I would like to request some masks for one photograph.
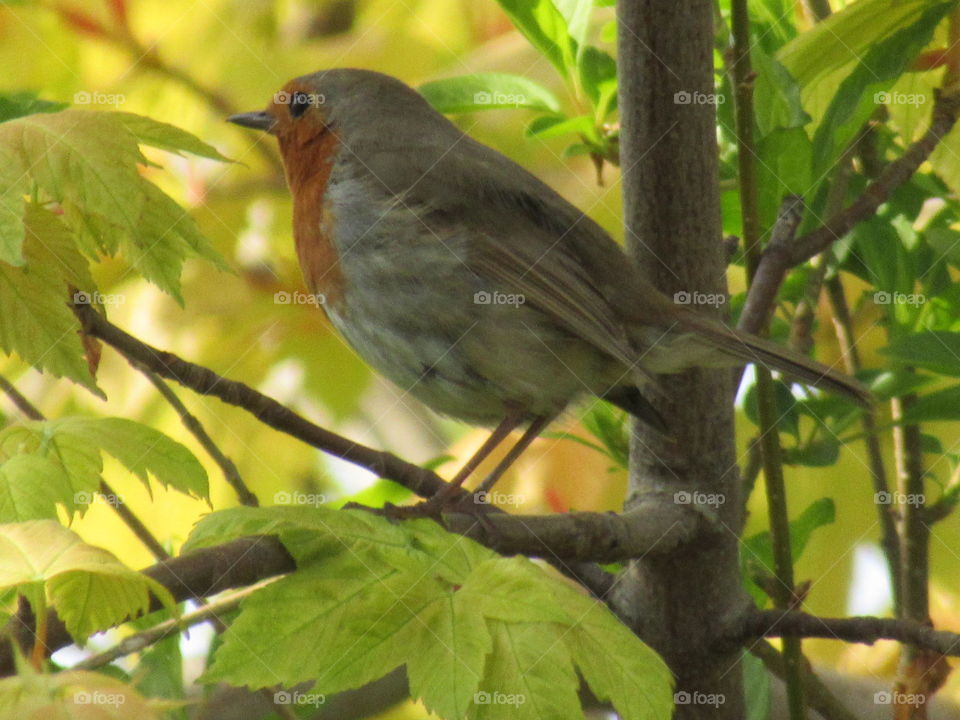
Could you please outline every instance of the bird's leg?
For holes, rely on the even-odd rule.
[[[478,488],[477,493],[489,491],[504,473],[542,432],[552,419],[548,416],[538,416],[533,421],[518,441],[484,480]]]
[[[487,439],[475,453],[461,468],[451,481],[441,488],[428,502],[442,504],[446,501],[456,496],[465,481],[490,453],[507,438],[512,431],[522,422],[523,415],[515,411],[510,411],[499,425],[495,428]]]

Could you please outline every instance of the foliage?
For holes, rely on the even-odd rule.
[[[578,678],[626,719],[670,716],[672,679],[664,663],[601,604],[526,558],[505,558],[425,521],[394,523],[357,511],[314,507],[352,480],[339,466],[321,464],[313,452],[209,401],[191,409],[264,498],[302,500],[303,507],[233,508],[223,482],[207,480],[216,463],[170,408],[105,351],[83,332],[72,306],[93,305],[155,342],[279,396],[298,408],[428,457],[447,457],[443,430],[391,399],[421,438],[392,435],[367,406],[368,372],[304,301],[289,235],[289,202],[274,180],[249,186],[250,168],[238,167],[200,137],[233,143],[233,157],[272,173],[271,153],[240,145],[220,121],[234,101],[261,103],[283,79],[311,70],[318,50],[327,64],[407,67],[427,100],[491,141],[521,135],[485,111],[522,111],[527,133],[509,152],[517,157],[559,147],[563,161],[580,170],[564,189],[611,228],[617,224],[615,195],[597,195],[576,156],[618,166],[617,75],[609,0],[505,0],[454,20],[440,2],[417,22],[377,3],[350,21],[358,28],[344,57],[334,28],[318,41],[288,7],[215,2],[193,27],[165,33],[169,11],[113,0],[82,6],[4,6],[0,13],[27,28],[0,52],[9,63],[29,51],[35,62],[0,91],[0,350],[0,372],[52,416],[49,420],[0,419],[0,589],[6,618],[23,597],[35,613],[39,652],[19,660],[19,675],[0,681],[0,714],[78,716],[94,696],[104,717],[182,717],[183,660],[175,636],[154,644],[122,679],[42,663],[45,611],[53,607],[79,643],[110,627],[139,632],[175,611],[170,592],[131,567],[145,560],[128,549],[126,529],[102,523],[109,509],[141,496],[151,529],[180,553],[251,535],[278,535],[299,568],[246,596],[200,680],[275,689],[288,702],[308,682],[307,705],[405,666],[412,696],[439,717],[581,717]],[[888,467],[891,429],[917,425],[930,507],[945,516],[960,500],[953,422],[960,419],[959,251],[960,132],[952,132],[922,168],[825,254],[792,270],[781,288],[770,334],[785,343],[811,305],[816,317],[809,339],[825,362],[838,364],[820,284],[840,286],[862,364],[858,373],[880,402],[873,430],[850,402],[776,381],[783,460],[797,471],[790,531],[794,561],[820,579],[835,571],[837,544],[876,530],[876,513],[907,512],[908,499],[878,500],[860,444],[876,432]],[[784,195],[801,194],[808,204],[801,235],[852,202],[924,131],[940,87],[956,2],[857,0],[812,26],[785,0],[750,2],[760,220],[767,239]],[[742,235],[732,85],[727,73],[730,1],[718,2],[716,89],[702,98],[678,85],[674,102],[678,117],[701,99],[717,107],[724,233]],[[576,440],[621,479],[628,462],[629,420],[608,405],[586,412],[582,429],[553,437]],[[774,551],[763,510],[751,497],[752,526],[742,540],[742,584],[760,607],[769,601]],[[79,85],[74,66],[108,64],[103,48],[125,59],[115,82],[140,112],[119,111],[126,96]],[[745,662],[750,718],[765,718],[770,696],[766,672],[753,660]],[[840,610],[849,579],[812,586],[807,602]],[[738,402],[747,433],[759,426],[756,386],[748,379]],[[508,24],[525,39],[521,53],[498,62],[494,51]],[[380,483],[355,496],[369,503],[396,498],[398,490]],[[953,555],[933,577],[954,598]],[[743,257],[737,253],[729,279],[741,290]],[[404,42],[384,42],[378,12]],[[729,303],[735,321],[745,297],[737,291]],[[466,51],[479,48],[491,56],[459,61]],[[127,79],[128,61],[150,74]],[[177,548],[208,504],[215,507]],[[440,72],[455,56],[465,72]],[[164,58],[197,57],[182,69]],[[946,549],[956,528],[940,524]],[[830,319],[845,322],[833,298]],[[33,38],[50,33],[42,52]]]

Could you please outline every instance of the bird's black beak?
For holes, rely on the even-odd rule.
[[[266,111],[251,112],[236,114],[227,118],[227,121],[245,127],[270,132],[276,122],[274,117]]]

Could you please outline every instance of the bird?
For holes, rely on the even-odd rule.
[[[732,367],[752,362],[868,406],[871,393],[855,379],[768,340],[738,331],[658,291],[604,229],[539,179],[502,154],[468,136],[402,80],[366,69],[330,68],[289,80],[263,110],[232,115],[228,121],[275,136],[293,200],[293,237],[305,284],[343,337],[371,367],[435,411],[470,424],[494,428],[488,438],[433,499],[451,500],[480,463],[516,429],[526,430],[479,487],[486,491],[565,408],[582,396],[597,396],[627,411],[656,432],[669,435],[669,423],[648,399],[657,393],[657,376],[699,367]]]

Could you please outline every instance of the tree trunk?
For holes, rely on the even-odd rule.
[[[635,428],[631,453],[630,500],[651,493],[666,494],[671,502],[678,491],[703,494],[698,499],[718,501],[707,509],[716,513],[721,531],[667,555],[633,561],[620,582],[613,604],[641,636],[664,656],[677,678],[677,718],[741,718],[744,710],[738,648],[718,652],[710,646],[721,623],[741,610],[745,601],[738,568],[738,542],[743,523],[731,404],[733,375],[728,371],[698,370],[661,378],[664,397],[650,397],[670,427],[671,439]],[[713,3],[708,0],[672,3],[655,0],[619,0],[619,92],[626,246],[651,281],[669,297],[678,292],[725,293],[726,254],[721,243],[715,114],[713,74]],[[697,311],[720,313],[726,308],[699,306]]]

